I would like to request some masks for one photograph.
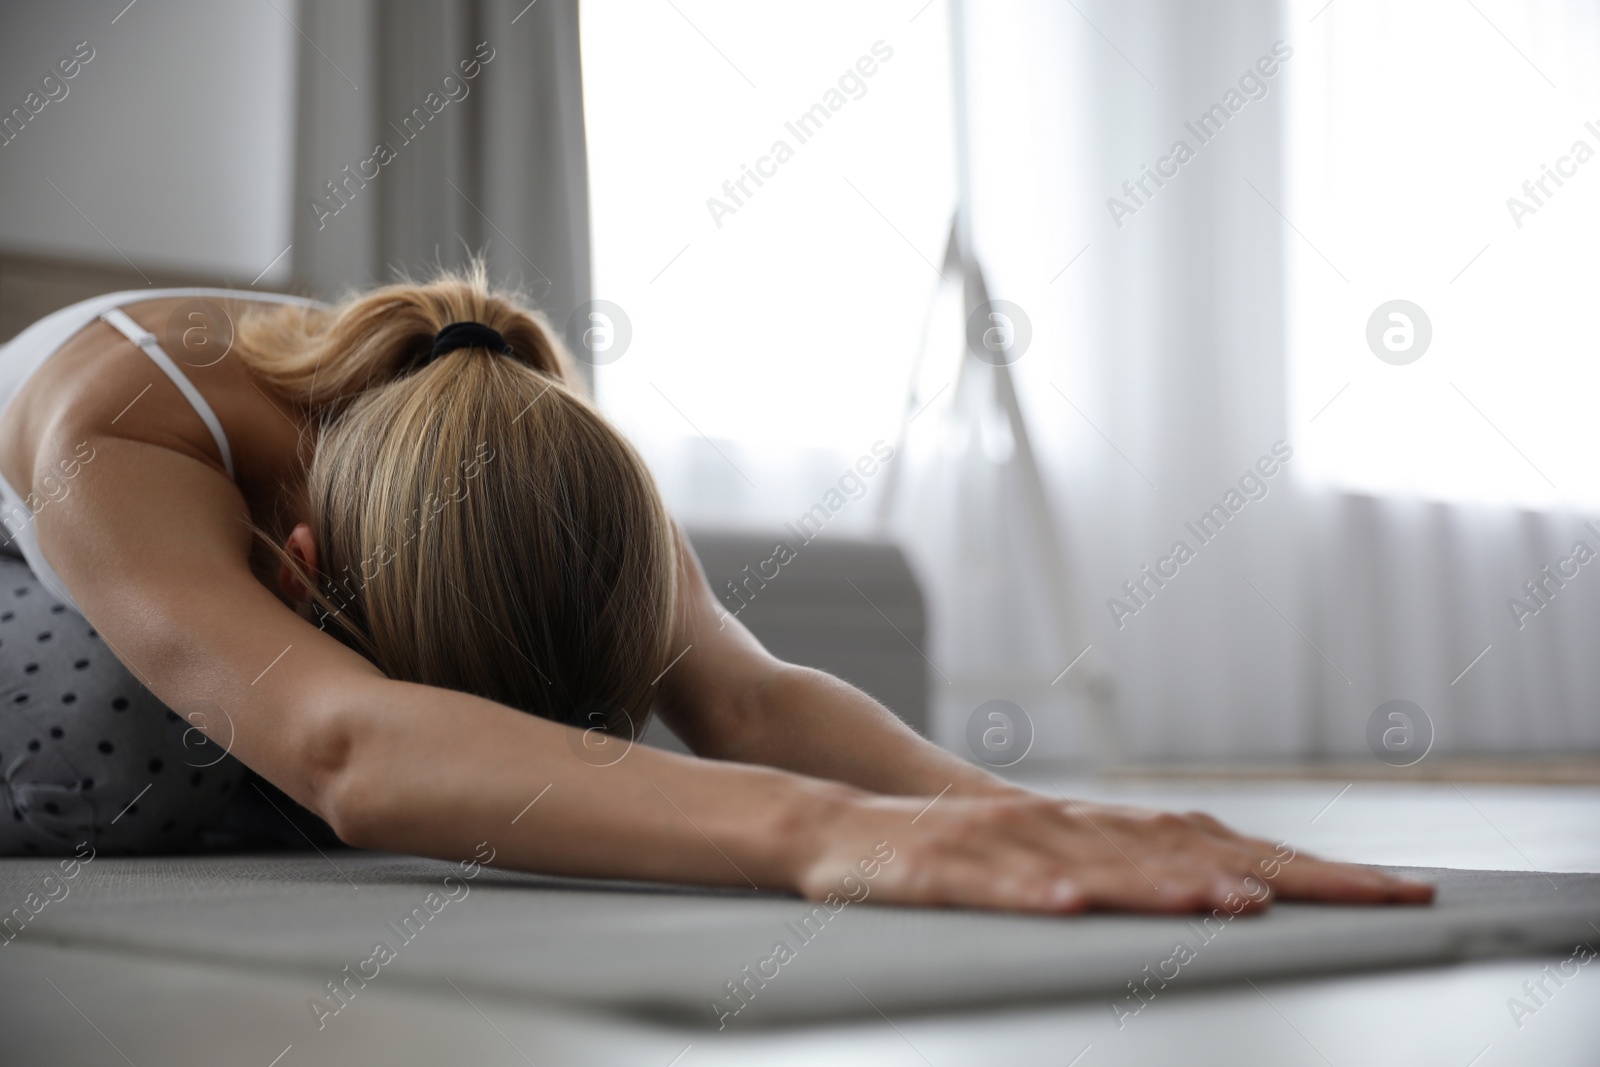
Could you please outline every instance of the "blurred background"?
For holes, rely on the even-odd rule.
[[[947,747],[996,767],[1188,763],[1401,766],[1594,755],[1600,737],[1600,447],[1595,421],[1594,238],[1600,227],[1600,10],[1580,0],[1226,0],[734,3],[729,0],[99,1],[5,6],[0,26],[0,339],[54,308],[111,289],[198,283],[336,297],[352,289],[484,256],[496,281],[522,290],[579,353],[600,405],[643,449],[675,513],[692,528],[723,600],[781,654],[841,671]]]

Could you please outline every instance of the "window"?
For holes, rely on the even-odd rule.
[[[946,10],[939,0],[922,9],[836,3],[777,5],[677,0],[651,5],[584,4],[581,13],[596,298],[613,302],[627,315],[633,336],[625,352],[596,369],[600,405],[646,453],[676,514],[691,518],[788,519],[878,439],[893,440],[923,316],[932,293],[954,203]]]
[[[1283,210],[1300,234],[1287,230],[1290,252],[1291,425],[1300,426],[1296,468],[1323,484],[1358,491],[1503,505],[1587,507],[1600,502],[1600,466],[1592,404],[1600,384],[1593,311],[1600,282],[1594,239],[1600,228],[1600,19],[1592,5],[1430,0],[1397,4],[1379,0],[1292,0],[1285,32],[1295,50],[1286,119],[1288,188]],[[1419,315],[1383,307],[1398,299],[1422,309],[1432,340],[1413,362],[1426,323]],[[1374,313],[1375,349],[1366,341]]]

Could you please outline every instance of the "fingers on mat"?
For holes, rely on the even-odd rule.
[[[1394,877],[1374,868],[1317,860],[1309,860],[1302,857],[1301,861],[1285,866],[1275,885],[1281,897],[1294,899],[1346,903],[1428,903],[1433,899],[1434,891],[1432,885]]]

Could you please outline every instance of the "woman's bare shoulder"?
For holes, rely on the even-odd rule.
[[[101,436],[131,440],[167,449],[223,471],[225,462],[211,429],[174,380],[122,333],[98,319],[84,326],[38,367],[0,418],[0,472],[26,497],[36,471],[46,471],[90,437]],[[170,297],[132,302],[121,308],[137,326],[147,330],[219,420],[230,448],[237,481],[253,512],[273,513],[280,487],[295,480],[307,428],[304,413],[260,386],[235,352],[237,325],[245,315],[278,307],[242,298]]]

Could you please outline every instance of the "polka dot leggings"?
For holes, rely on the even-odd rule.
[[[56,600],[19,559],[0,554],[0,856],[69,855],[84,841],[101,854],[147,854],[221,847],[306,847],[294,819],[313,817],[250,772],[141,685],[82,616]],[[272,825],[274,804],[280,810],[276,829],[259,830]]]

